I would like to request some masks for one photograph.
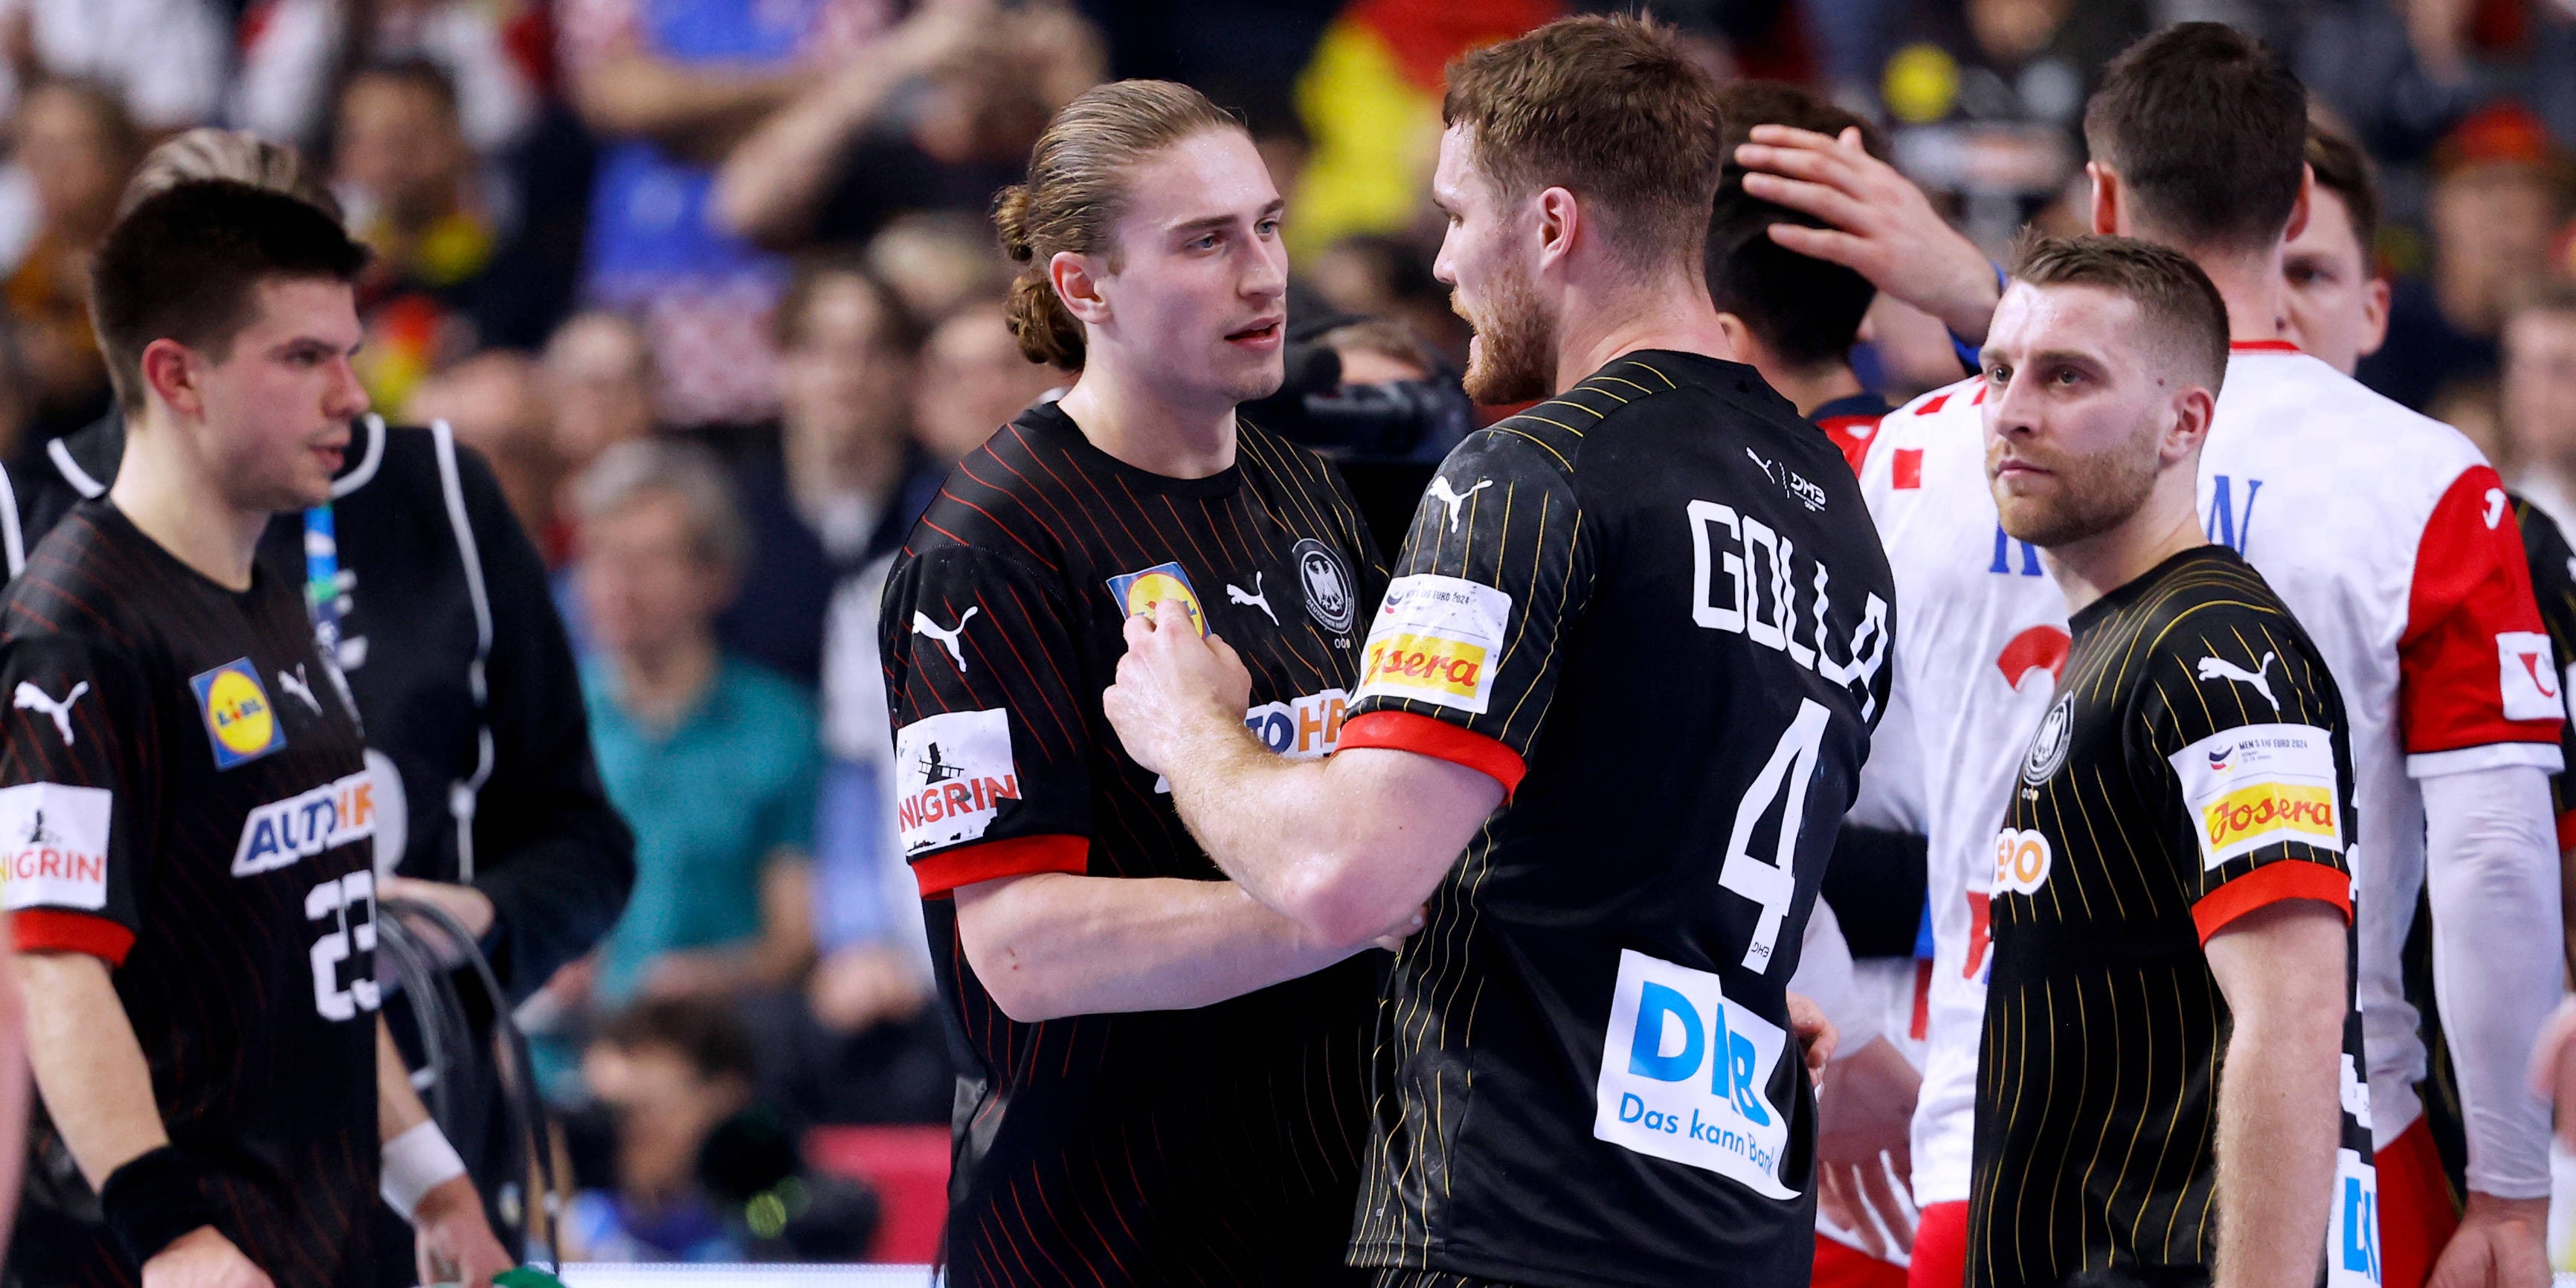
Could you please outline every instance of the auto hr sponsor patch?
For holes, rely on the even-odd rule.
[[[2295,842],[2338,853],[2344,850],[2332,740],[2326,730],[2303,724],[2256,724],[2232,728],[2195,742],[2170,756],[2198,834],[2205,868],[2214,869],[2234,858],[2271,844]]]
[[[1428,702],[1479,714],[1487,710],[1512,601],[1506,592],[1463,579],[1437,574],[1415,574],[1393,580],[1369,635],[1364,657],[1362,682],[1353,702],[1373,696]]]
[[[373,774],[363,770],[326,785],[253,809],[247,816],[231,870],[234,877],[250,876],[292,864],[374,835],[376,811]]]
[[[0,789],[0,908],[63,907],[96,910],[105,908],[108,892],[106,872],[113,796],[108,789],[39,782]]]
[[[903,727],[896,734],[899,783],[898,822],[906,857],[983,837],[1003,801],[1020,799],[1006,709],[994,709],[937,714]]]

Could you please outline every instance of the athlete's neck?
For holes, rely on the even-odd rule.
[[[2195,511],[2196,458],[2164,469],[2145,503],[2119,524],[2093,536],[2045,549],[2046,563],[2073,614],[2152,569],[2175,554],[2208,543]]]
[[[1554,389],[1559,394],[1621,356],[1644,350],[1665,350],[1698,354],[1733,361],[1738,357],[1720,323],[1701,275],[1695,271],[1651,277],[1643,283],[1623,282],[1595,287],[1567,286],[1558,332]]]
[[[719,649],[710,634],[694,631],[661,647],[619,650],[611,658],[620,685],[618,703],[630,719],[657,729],[672,729],[696,706],[713,681],[720,659]]]
[[[2268,341],[2290,336],[2282,249],[2276,244],[2269,252],[2258,253],[2193,251],[2190,255],[2208,275],[2226,305],[2231,341]]]
[[[1832,402],[1865,392],[1851,367],[1843,363],[1830,363],[1823,367],[1803,374],[1780,370],[1764,369],[1765,380],[1771,387],[1794,405],[1801,417],[1812,418],[1818,409]]]
[[[155,402],[132,420],[109,500],[138,529],[189,567],[222,586],[239,592],[250,588],[256,545],[273,515],[267,510],[245,510],[226,502],[212,466],[199,457],[166,408]]]
[[[1121,462],[1150,473],[1183,480],[1209,477],[1232,467],[1236,457],[1236,404],[1220,398],[1161,389],[1096,360],[1088,364],[1059,405],[1092,444]]]

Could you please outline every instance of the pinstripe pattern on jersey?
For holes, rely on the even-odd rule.
[[[300,663],[325,695],[312,629],[294,586],[261,575],[248,593],[227,592],[182,566],[107,505],[94,500],[74,509],[35,549],[0,610],[0,693],[26,682],[57,696],[86,681],[92,688],[69,708],[74,737],[66,744],[47,715],[24,707],[0,713],[0,787],[37,782],[103,787],[117,794],[110,837],[110,898],[103,914],[137,936],[113,981],[153,1073],[159,1111],[174,1140],[217,1167],[213,1195],[230,1235],[283,1288],[372,1283],[378,1152],[373,1014],[335,1022],[318,1016],[311,949],[330,926],[307,918],[306,896],[318,884],[370,867],[370,846],[350,843],[253,877],[230,874],[249,811],[359,771],[363,764],[356,722],[336,700],[315,713],[290,700],[273,707],[288,736],[282,751],[227,771],[216,769],[188,676],[246,656],[277,700],[276,671]],[[30,1282],[101,1285],[132,1282],[104,1228],[76,1218],[86,1197],[53,1188],[41,1160],[61,1147],[48,1128],[37,1133],[29,1206],[10,1250],[12,1271]],[[372,975],[371,952],[355,944],[340,980]]]
[[[1099,707],[1124,646],[1107,578],[1177,560],[1211,625],[1238,650],[1253,677],[1255,705],[1355,686],[1358,636],[1332,632],[1305,606],[1293,546],[1315,538],[1339,553],[1358,602],[1372,607],[1385,581],[1351,496],[1321,457],[1246,424],[1234,470],[1213,480],[1165,480],[1125,466],[1090,445],[1058,408],[1028,412],[958,464],[890,574],[880,637],[895,727],[947,712],[1007,709],[1021,798],[1000,809],[980,841],[1077,837],[1090,877],[1218,879],[1151,775],[1126,758]],[[926,903],[943,993],[981,1067],[982,1095],[960,1127],[959,1202],[952,1208],[946,1257],[952,1284],[1156,1285],[1329,1282],[1351,1274],[1340,1265],[1359,1165],[1375,966],[1366,958],[1202,1010],[1014,1021],[994,1003],[965,955],[951,899]],[[915,612],[955,629],[958,654],[913,629]],[[1226,585],[1255,588],[1272,617],[1228,599]],[[915,861],[974,853],[972,844]]]
[[[2206,546],[2178,555],[2075,616],[2073,649],[2057,694],[2073,711],[2063,761],[2038,784],[2021,779],[2002,825],[2046,835],[2054,861],[2036,892],[1998,888],[1990,903],[1994,953],[1980,1061],[1967,1275],[1972,1286],[2059,1284],[2081,1274],[2208,1265],[2216,1249],[2216,1093],[2229,1026],[2227,1004],[2203,955],[2192,908],[2237,881],[2285,876],[2273,865],[2298,862],[2348,872],[2340,852],[2282,841],[2209,868],[2168,756],[2232,727],[2307,724],[2332,734],[2345,843],[2352,841],[2351,767],[2340,695],[2312,643],[2256,571],[2222,547]],[[2267,688],[2197,670],[2210,657],[2265,675]],[[2368,1133],[2346,1116],[2341,1143],[2369,1157]],[[2358,1013],[2346,1024],[2346,1054],[2359,1057]]]

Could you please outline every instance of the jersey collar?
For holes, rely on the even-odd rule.
[[[2230,354],[2298,354],[2303,352],[2296,343],[2287,340],[2269,339],[2265,340],[2253,340],[2231,341],[2229,346]]]

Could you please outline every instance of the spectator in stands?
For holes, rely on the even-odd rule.
[[[716,212],[729,229],[775,247],[867,240],[903,208],[989,209],[995,190],[1018,179],[1035,138],[1056,109],[1102,78],[1103,56],[1098,35],[1084,20],[1056,0],[1011,7],[974,1],[926,7],[763,122],[727,159],[718,176]]]
[[[0,0],[0,118],[10,113],[37,82],[50,78],[79,77],[105,85],[143,128],[156,132],[182,129],[211,119],[221,101],[230,43],[229,11],[215,0]]]
[[[353,76],[339,98],[333,169],[351,231],[376,253],[358,296],[368,336],[358,366],[375,404],[388,417],[409,418],[406,399],[426,375],[484,347],[535,348],[565,302],[546,289],[554,277],[519,261],[506,212],[487,189],[461,125],[454,82],[437,65],[418,59],[370,66]]]
[[[552,418],[550,444],[565,469],[576,476],[610,446],[654,433],[659,376],[648,339],[632,320],[614,312],[594,311],[576,315],[558,327],[544,350],[540,369],[542,386]]]
[[[2506,459],[2496,462],[2516,490],[2564,526],[2576,521],[2576,290],[2559,284],[2529,295],[2507,318],[2502,333],[2501,405]]]
[[[576,1197],[568,1221],[567,1259],[616,1262],[676,1262],[741,1260],[744,1252],[698,1180],[701,1152],[716,1127],[751,1103],[757,1065],[752,1039],[724,1005],[710,999],[678,998],[642,1001],[604,1023],[584,1055],[581,1073],[591,1095],[609,1111],[614,1138],[614,1185],[608,1190],[586,1190]]]
[[[2505,106],[2478,113],[2453,132],[2435,152],[2435,176],[2426,211],[2433,248],[2429,277],[2399,279],[2392,299],[2385,347],[2363,362],[2355,374],[2374,389],[2410,407],[2423,408],[2451,381],[2491,378],[2498,368],[2498,334],[2515,292],[2549,274],[2550,245],[2566,213],[2561,174],[2564,164],[2538,121],[2520,107]]]
[[[512,49],[512,38],[539,17],[531,6],[477,0],[377,0],[363,5],[331,0],[255,0],[241,21],[240,68],[229,97],[229,116],[236,123],[268,137],[309,146],[319,141],[338,77],[351,65],[419,61],[438,68],[451,84],[462,137],[473,152],[490,158],[516,142],[535,119],[543,67],[531,65]]]
[[[640,0],[564,0],[555,8],[574,104],[589,127],[608,142],[595,182],[584,290],[593,303],[632,310],[643,320],[665,380],[661,402],[666,419],[678,425],[755,423],[775,411],[775,380],[766,324],[787,276],[786,265],[720,228],[712,213],[714,166],[756,122],[815,83],[815,68],[845,64],[881,32],[892,6],[887,0],[775,0],[761,5],[707,0],[648,4]]]
[[[1027,360],[1010,332],[999,299],[987,299],[963,306],[933,330],[923,344],[919,378],[914,385],[913,431],[923,449],[944,466],[982,445],[1000,427],[1048,391],[1064,388],[1072,379],[1067,374]]]
[[[907,432],[917,339],[912,322],[890,290],[851,257],[813,262],[800,271],[780,303],[774,325],[781,408],[778,455],[747,454],[734,470],[753,546],[739,598],[718,621],[718,635],[729,649],[811,687],[819,683],[826,607],[837,579],[896,548],[938,486]]]
[[[32,182],[36,214],[32,236],[0,287],[8,315],[16,324],[33,390],[37,431],[47,436],[69,431],[107,411],[107,376],[88,317],[88,268],[92,252],[112,224],[119,194],[141,153],[135,128],[115,94],[89,81],[58,80],[41,83],[26,95],[15,126],[16,162]]]
[[[936,325],[969,301],[1005,294],[1011,278],[1010,262],[999,253],[985,210],[917,210],[898,216],[865,245],[864,260],[871,272],[893,289],[909,315],[925,325]]]
[[[800,981],[813,953],[808,868],[820,756],[812,701],[789,681],[720,649],[712,625],[738,580],[748,541],[728,483],[708,452],[683,444],[643,439],[619,444],[602,454],[577,481],[578,581],[597,652],[583,667],[583,686],[603,781],[635,832],[637,879],[626,912],[602,948],[597,993],[611,1005],[639,995],[730,995],[783,989]]]

